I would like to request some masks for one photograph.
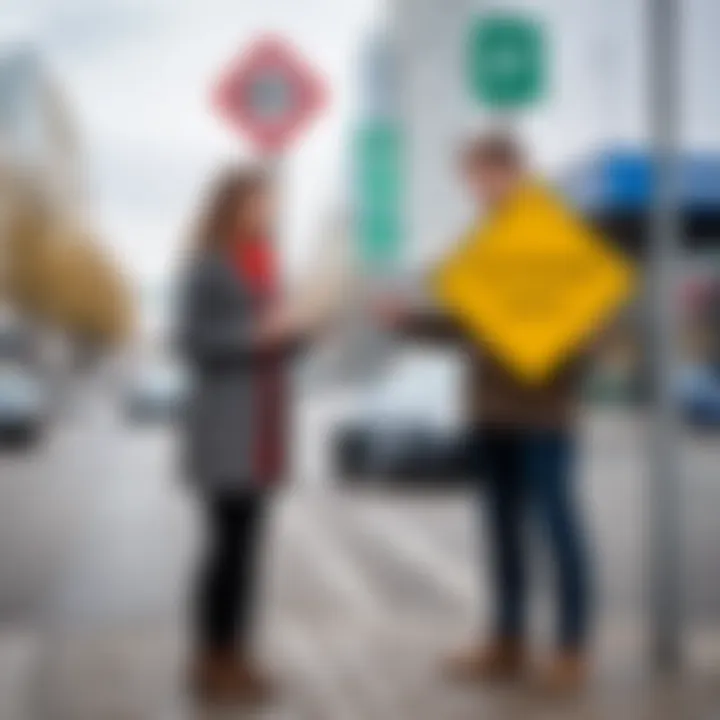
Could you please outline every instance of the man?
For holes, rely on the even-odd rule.
[[[399,302],[388,300],[380,302],[376,312],[383,323],[410,338],[453,343],[463,348],[469,360],[470,456],[482,462],[494,601],[491,638],[450,661],[448,671],[456,679],[489,681],[521,678],[526,668],[527,654],[526,626],[527,562],[531,559],[525,533],[533,519],[550,551],[557,575],[558,621],[556,649],[537,677],[542,688],[555,694],[580,689],[587,673],[588,594],[586,559],[581,522],[575,504],[573,465],[576,444],[574,430],[582,363],[579,358],[569,360],[542,386],[526,385],[448,316],[417,312]],[[513,139],[501,134],[488,134],[472,140],[461,155],[461,174],[480,215],[497,213],[531,177],[523,153]]]

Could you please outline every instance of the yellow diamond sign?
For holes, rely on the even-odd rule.
[[[558,365],[591,336],[628,295],[633,283],[633,270],[629,263],[549,190],[538,185],[528,185],[518,192],[509,204],[468,235],[464,242],[441,265],[433,277],[434,292],[442,305],[460,320],[479,341],[527,382],[539,383],[546,379]]]

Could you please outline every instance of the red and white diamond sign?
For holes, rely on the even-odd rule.
[[[259,151],[266,153],[277,153],[287,148],[319,113],[325,103],[326,94],[324,85],[318,76],[291,45],[279,38],[267,36],[256,41],[232,64],[220,79],[213,96],[214,104],[222,116],[230,125],[249,138]]]

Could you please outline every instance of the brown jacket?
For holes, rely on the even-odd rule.
[[[552,429],[570,426],[574,420],[580,399],[581,383],[587,363],[585,355],[572,359],[554,373],[548,382],[538,386],[525,383],[492,356],[490,352],[482,350],[476,341],[448,316],[431,312],[425,313],[417,312],[401,323],[400,333],[410,340],[454,347],[466,354],[468,365],[466,373],[467,391],[465,395],[468,402],[467,413],[469,422],[478,424],[535,429]]]

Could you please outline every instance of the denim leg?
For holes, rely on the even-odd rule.
[[[525,628],[526,585],[523,545],[523,506],[524,502],[518,438],[516,432],[499,430],[488,430],[484,436],[485,495],[484,500],[487,522],[487,538],[492,576],[494,613],[494,632],[496,637],[507,640],[519,640],[524,636]]]
[[[525,458],[527,464],[525,473],[534,512],[540,521],[540,527],[546,536],[557,573],[559,610],[558,627],[558,642],[561,648],[579,649],[585,644],[588,628],[588,574],[586,550],[581,518],[575,497],[572,471],[574,448],[570,433],[558,432],[537,432],[528,436]]]

